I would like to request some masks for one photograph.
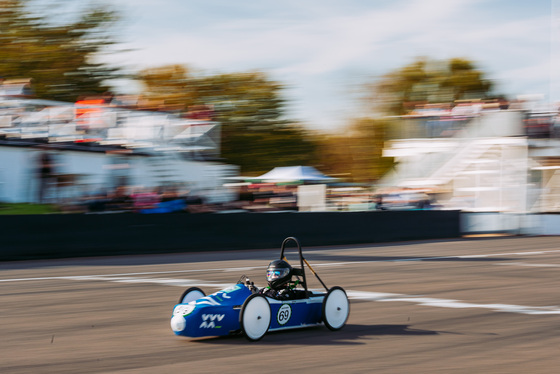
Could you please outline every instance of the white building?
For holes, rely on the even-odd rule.
[[[52,156],[55,166],[54,171],[58,189],[51,189],[49,199],[78,197],[104,189],[113,189],[122,185],[138,188],[176,187],[204,197],[209,202],[229,201],[233,198],[223,187],[224,178],[238,175],[238,167],[218,162],[220,150],[220,127],[218,123],[207,120],[184,119],[172,114],[130,110],[107,106],[83,106],[65,103],[0,96],[0,202],[36,202],[38,197],[38,161],[41,154],[46,153]]]
[[[464,114],[445,113],[404,117],[398,119],[396,138],[386,144],[382,155],[395,158],[396,166],[381,182],[382,186],[404,189],[421,189],[437,194],[439,202],[446,208],[457,208],[465,211],[504,212],[560,212],[560,141],[557,130],[558,122],[556,111],[517,109],[503,109]]]

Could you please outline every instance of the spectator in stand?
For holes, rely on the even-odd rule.
[[[51,187],[55,186],[56,177],[55,176],[55,167],[53,157],[49,152],[45,151],[39,155],[38,160],[37,170],[38,182],[38,203],[45,203],[47,194],[51,188]]]
[[[133,201],[133,209],[138,212],[142,210],[147,209],[156,208],[158,203],[160,202],[160,197],[158,193],[153,190],[146,189],[140,192],[132,194],[131,197]]]
[[[133,203],[133,199],[129,195],[126,186],[118,186],[115,190],[109,197],[108,201],[106,205],[106,209],[113,211],[128,211],[132,209]]]

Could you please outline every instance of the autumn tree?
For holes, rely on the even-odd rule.
[[[143,85],[141,96],[142,100],[142,106],[147,109],[158,109],[168,111],[173,111],[181,113],[187,111],[188,107],[194,105],[195,101],[192,95],[193,88],[188,82],[192,78],[188,69],[182,65],[167,65],[142,70],[138,73],[137,78]]]
[[[54,21],[44,12],[33,12],[30,0],[0,0],[0,76],[6,79],[17,78],[31,78],[36,96],[40,98],[67,101],[74,101],[79,95],[90,95],[102,93],[108,90],[107,80],[117,77],[118,69],[97,61],[96,57],[108,46],[115,43],[111,31],[118,18],[116,12],[102,6],[91,6],[65,18],[67,22]]]
[[[210,75],[194,72],[183,66],[171,65],[143,70],[137,76],[144,86],[142,94],[143,98],[164,108],[188,111],[191,107],[204,105],[213,107],[214,119],[220,123],[222,128],[222,156],[227,162],[241,166],[242,173],[258,173],[267,171],[276,166],[305,165],[314,162],[315,143],[303,128],[296,123],[285,118],[286,101],[282,95],[283,85],[270,79],[263,72],[233,73]]]
[[[455,58],[444,61],[432,60],[421,58],[401,68],[395,70],[384,75],[374,83],[366,85],[367,97],[367,102],[376,114],[387,115],[404,115],[417,104],[436,103],[452,103],[458,100],[469,99],[486,99],[492,96],[492,82],[469,59]]]
[[[352,121],[345,131],[336,134],[324,135],[319,142],[318,156],[325,173],[338,176],[346,180],[362,183],[369,183],[377,181],[385,174],[392,165],[392,159],[382,157],[382,153],[388,124],[385,119],[357,118]]]

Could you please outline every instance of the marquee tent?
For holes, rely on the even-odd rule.
[[[325,175],[313,167],[309,166],[291,166],[289,167],[277,167],[266,173],[260,176],[252,178],[250,179],[265,181],[322,181],[327,182],[336,180],[337,178],[330,177]]]

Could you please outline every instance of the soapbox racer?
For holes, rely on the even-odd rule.
[[[292,286],[298,287],[297,297],[292,299],[276,299],[259,293],[259,289],[244,275],[237,284],[207,296],[200,288],[191,287],[182,294],[178,304],[174,306],[170,324],[174,334],[193,338],[228,335],[242,333],[251,341],[258,341],[269,331],[274,331],[314,326],[324,323],[326,327],[333,331],[341,329],[348,319],[350,307],[346,293],[343,288],[337,286],[328,288],[303,256],[299,241],[293,237],[287,237],[282,244],[280,258],[286,260],[284,253],[286,244],[291,241],[296,243],[299,253],[300,268],[293,266]],[[308,291],[304,265],[314,274],[325,289],[325,292]]]

